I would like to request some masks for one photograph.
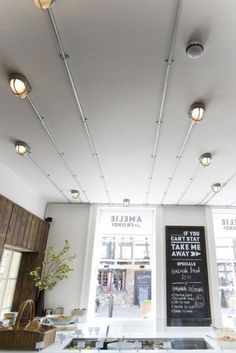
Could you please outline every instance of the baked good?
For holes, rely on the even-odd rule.
[[[25,330],[37,332],[40,330],[40,324],[38,320],[33,320],[31,321],[26,325]]]

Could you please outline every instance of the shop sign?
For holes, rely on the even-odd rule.
[[[236,213],[213,213],[213,215],[214,233],[216,237],[236,237]]]
[[[121,211],[110,211],[102,210],[100,216],[99,231],[104,234],[148,234],[152,234],[153,226],[153,212],[152,210],[144,212],[140,211],[131,211],[127,212]]]

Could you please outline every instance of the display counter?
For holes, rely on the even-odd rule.
[[[156,338],[147,338],[149,337],[141,338],[142,337],[137,338],[137,342],[143,340],[147,341],[150,340],[158,340],[166,342],[170,342],[170,340],[175,343],[173,348],[168,343],[164,345],[164,348],[158,349],[141,349],[138,347],[132,349],[122,348],[122,344],[118,349],[114,346],[109,349],[104,350],[104,352],[118,352],[132,353],[136,352],[145,353],[158,351],[167,352],[188,353],[186,352],[201,353],[205,352],[211,353],[216,352],[235,353],[236,349],[228,347],[226,350],[220,347],[217,340],[210,336],[211,332],[209,329],[209,335],[205,332],[193,333],[194,332],[182,333],[178,332],[172,333],[156,333]],[[77,334],[73,331],[68,331],[61,336],[59,331],[57,337],[56,342],[47,348],[40,350],[44,353],[64,353],[72,351],[77,352],[75,351],[87,353],[88,349],[81,348],[80,350],[74,349],[70,350],[65,348],[72,340]],[[184,342],[190,342],[191,340],[194,342],[203,342],[203,338],[207,346],[203,349],[191,348],[184,347]],[[95,340],[97,339],[92,337],[86,338],[82,337],[78,339],[83,341],[90,340]],[[25,352],[32,353],[37,351],[12,350],[9,352]],[[125,342],[126,338],[118,339],[117,338],[116,342]],[[95,348],[96,349],[90,349],[91,352],[95,352],[100,350]],[[0,352],[6,352],[6,350],[0,350]],[[129,339],[133,341],[136,339],[135,338]]]

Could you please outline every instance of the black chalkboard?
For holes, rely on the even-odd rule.
[[[140,305],[140,303],[146,300],[151,300],[151,271],[136,271],[135,274],[135,287],[134,304],[136,305]]]
[[[166,261],[167,283],[167,326],[209,326],[211,323],[211,317],[207,269],[205,238],[204,227],[178,226],[166,226]]]

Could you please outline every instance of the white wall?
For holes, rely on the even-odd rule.
[[[163,226],[169,225],[172,226],[206,226],[205,210],[203,206],[163,206]]]
[[[46,200],[36,192],[32,189],[21,179],[3,164],[0,162],[0,173],[1,177],[0,188],[0,194],[1,194],[34,214],[43,219],[46,205]]]
[[[53,219],[51,224],[49,233],[48,246],[52,246],[59,251],[63,246],[65,240],[68,240],[71,247],[71,254],[76,254],[78,258],[74,265],[74,271],[69,273],[68,278],[57,284],[53,290],[46,293],[45,300],[45,307],[56,307],[60,306],[64,307],[64,312],[70,314],[71,309],[80,307],[81,289],[81,284],[83,275],[85,259],[85,252],[88,226],[89,212],[89,205],[71,204],[52,204],[47,207],[46,216]]]

